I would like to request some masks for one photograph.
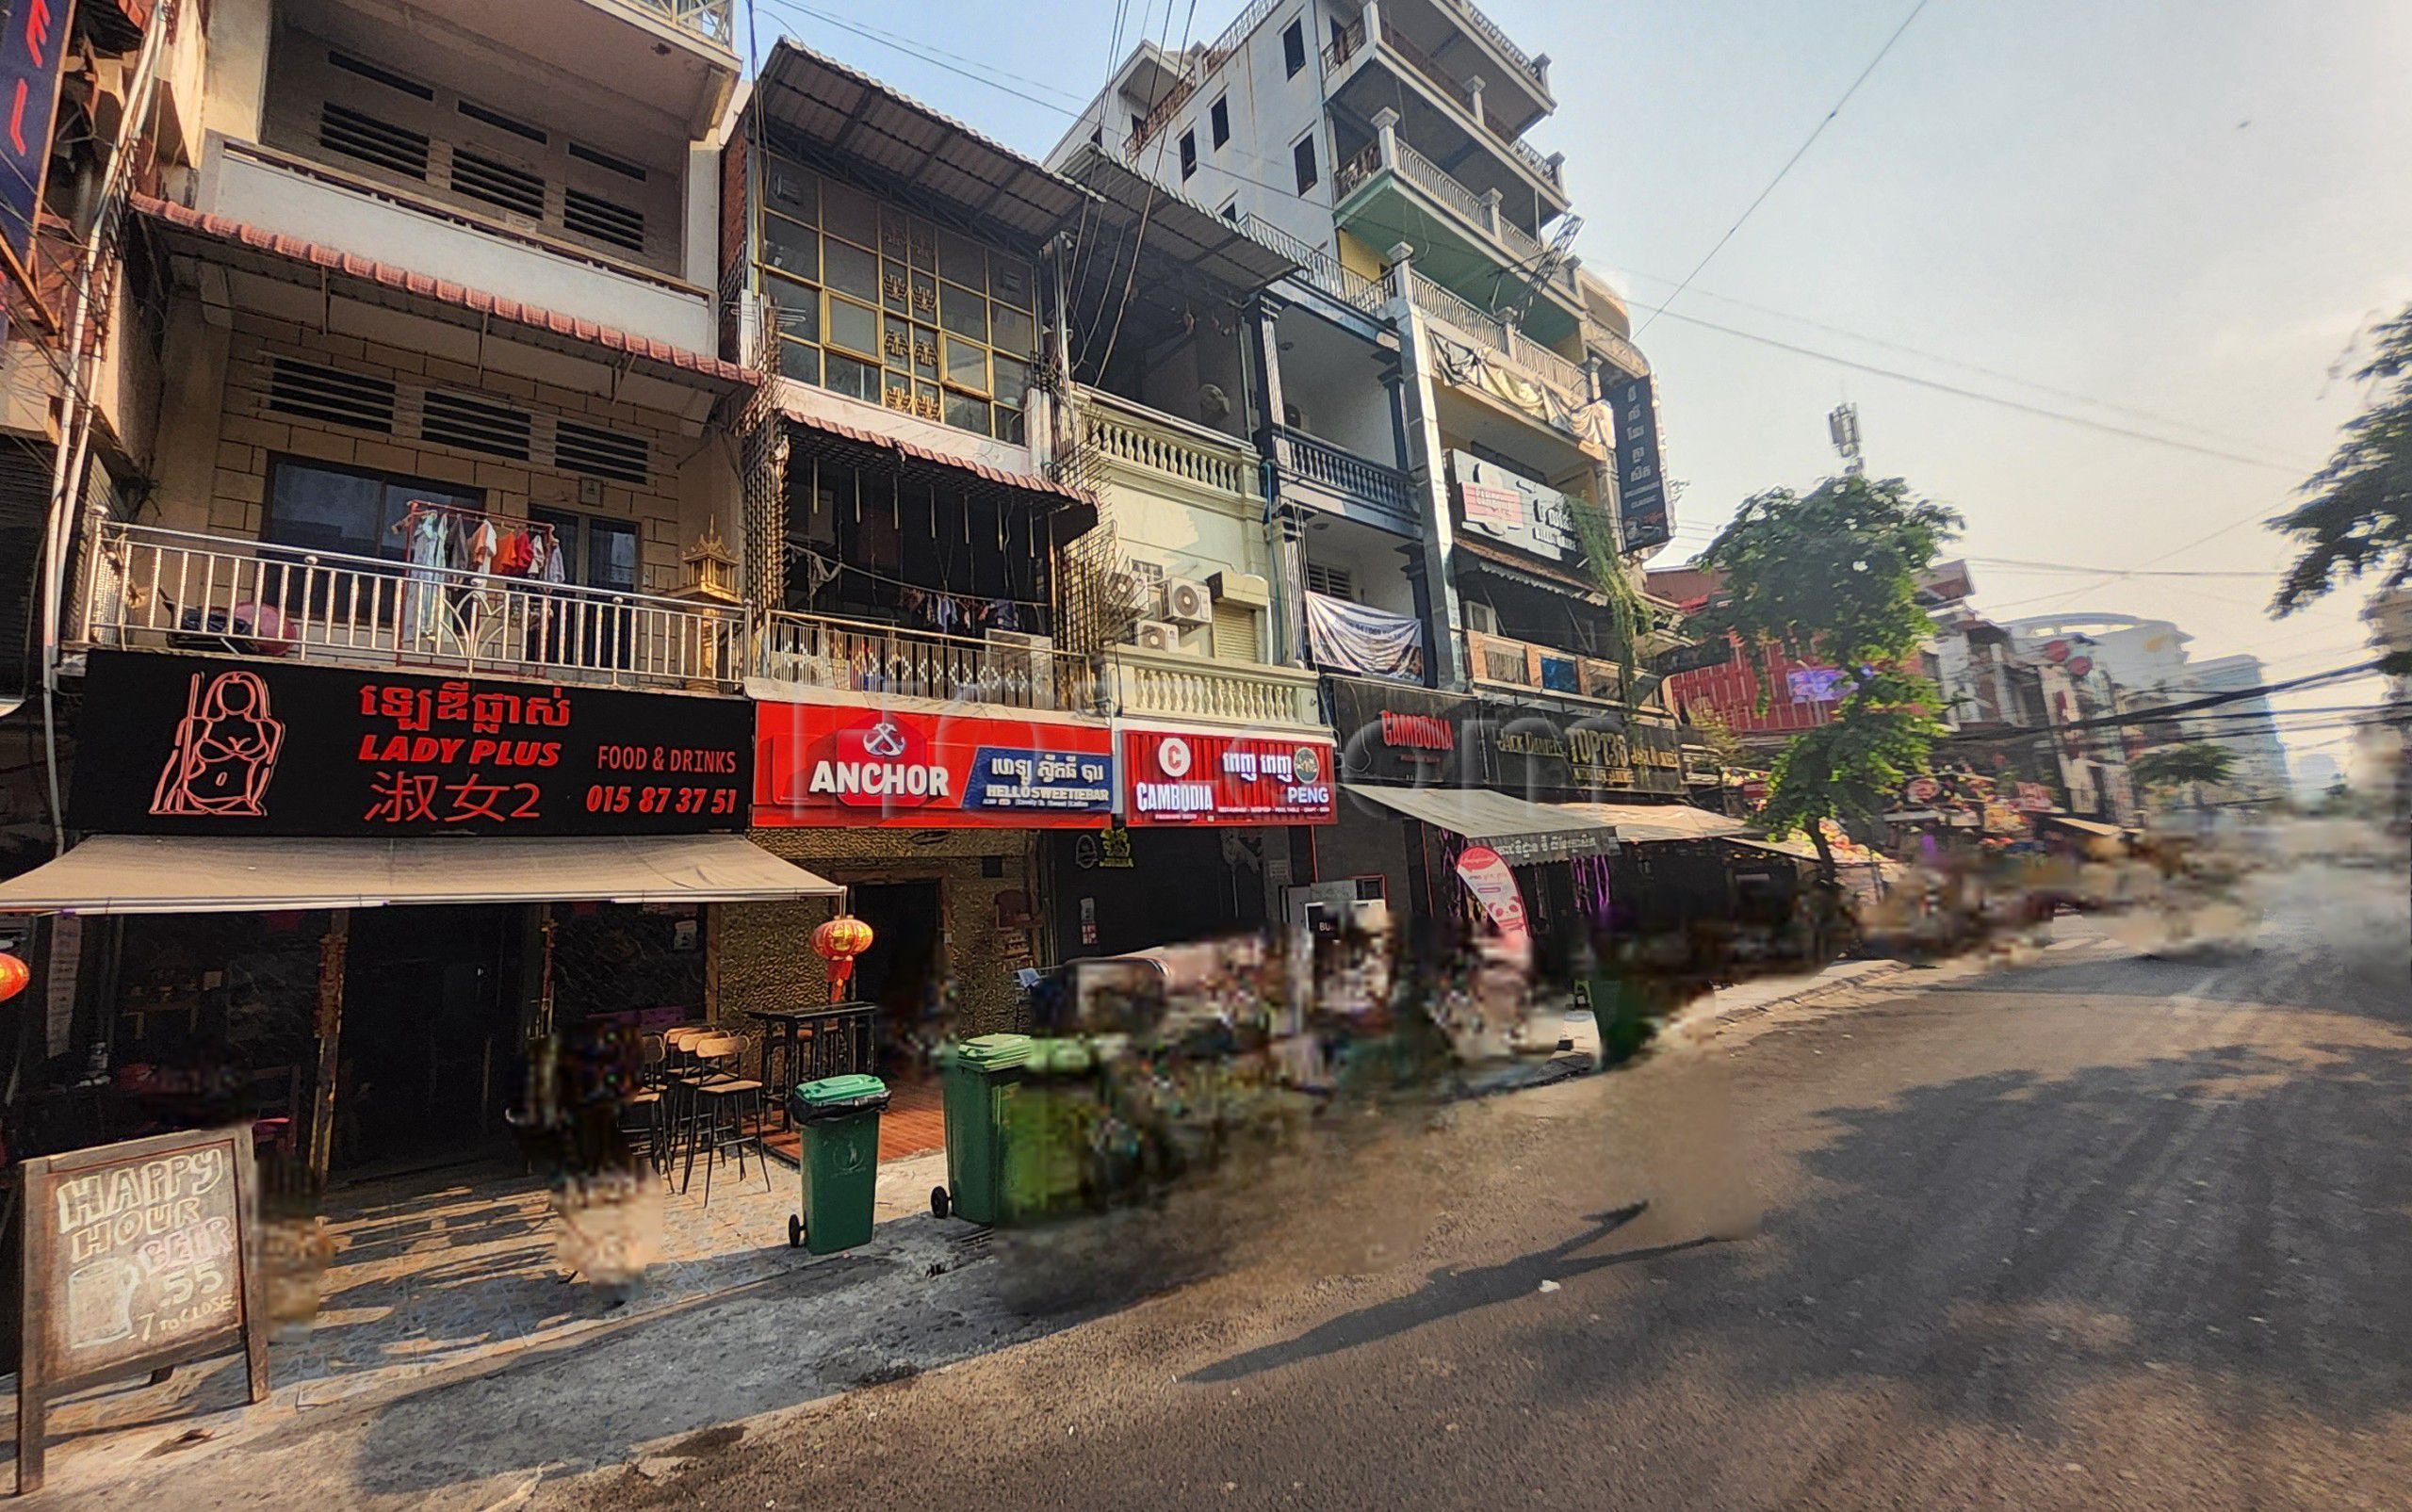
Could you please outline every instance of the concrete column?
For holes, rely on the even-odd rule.
[[[1535,55],[1533,61],[1533,71],[1541,90],[1546,94],[1549,90],[1549,72],[1552,60],[1548,54]]]
[[[1448,498],[1446,470],[1426,352],[1426,332],[1410,299],[1393,304],[1393,316],[1400,339],[1400,415],[1405,442],[1402,458],[1423,502],[1422,541],[1410,548],[1410,578],[1418,584],[1418,612],[1426,628],[1427,685],[1454,691],[1468,686],[1459,630],[1462,620],[1453,575],[1454,530]],[[1400,242],[1388,252],[1398,278],[1393,289],[1403,297],[1411,285],[1411,248]]]
[[[1252,391],[1250,398],[1259,418],[1253,439],[1263,462],[1266,541],[1274,580],[1273,660],[1283,665],[1303,659],[1305,643],[1303,556],[1298,544],[1300,528],[1283,494],[1279,434],[1285,410],[1280,379],[1277,319],[1282,306],[1262,296],[1248,306],[1245,316],[1244,355]]]
[[[1485,230],[1495,239],[1501,236],[1500,222],[1500,213],[1503,195],[1500,190],[1494,187],[1485,191],[1482,197],[1482,219]]]
[[[1384,106],[1371,118],[1377,133],[1378,157],[1382,167],[1395,169],[1398,160],[1396,129],[1401,118],[1396,110]]]
[[[1485,123],[1484,100],[1488,83],[1481,75],[1475,75],[1465,81],[1469,98],[1469,107],[1478,124]]]
[[[1380,35],[1379,0],[1367,0],[1361,13],[1364,45],[1370,47],[1376,44]]]

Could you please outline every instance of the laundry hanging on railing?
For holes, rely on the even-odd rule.
[[[1595,434],[1587,434],[1573,408],[1549,386],[1516,371],[1503,360],[1495,360],[1477,347],[1464,346],[1445,338],[1436,338],[1434,347],[1442,376],[1456,385],[1481,389],[1547,425],[1597,445]]]
[[[1327,668],[1406,680],[1421,680],[1424,669],[1422,626],[1418,619],[1310,592],[1304,595],[1311,654],[1316,662]]]
[[[838,560],[810,547],[790,543],[786,552],[791,565],[801,562],[806,572],[806,596],[816,597],[823,587],[843,572],[898,588],[901,614],[915,626],[950,634],[978,634],[988,629],[1017,631],[1029,623],[1044,623],[1036,612],[1045,605],[1001,596],[954,593],[917,586],[900,578]]]

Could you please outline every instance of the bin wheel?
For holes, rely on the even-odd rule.
[[[788,1242],[791,1247],[800,1247],[805,1240],[805,1226],[800,1214],[791,1214],[788,1226]]]
[[[933,1186],[930,1195],[930,1209],[935,1217],[943,1219],[948,1216],[952,1206],[950,1195],[946,1186]]]

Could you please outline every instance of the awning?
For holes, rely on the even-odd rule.
[[[1682,804],[1655,805],[1614,805],[1589,803],[1549,805],[1553,811],[1576,814],[1613,827],[1620,839],[1630,842],[1718,839],[1742,835],[1750,826],[1740,821]]]
[[[1614,849],[1618,837],[1614,827],[1585,816],[1568,813],[1563,805],[1540,805],[1486,789],[1395,787],[1351,783],[1343,785],[1347,792],[1493,849],[1508,863],[1518,865],[1557,861],[1606,854]]]
[[[2114,838],[2123,837],[2127,832],[2117,825],[2096,821],[2062,814],[2038,814],[2031,816],[2034,820],[2061,824],[2086,834],[2102,837]]]
[[[832,416],[790,406],[782,410],[790,426],[791,458],[821,458],[852,467],[890,467],[907,482],[932,481],[981,495],[1006,505],[1034,506],[1053,512],[1057,541],[1068,541],[1096,526],[1099,505],[1093,492],[1040,475],[1010,472],[967,457],[954,456],[896,437],[853,426]],[[815,394],[814,402],[825,401],[829,396]]]
[[[541,902],[778,902],[839,896],[844,889],[734,835],[535,838],[311,838],[102,836],[86,840],[57,859],[0,886],[0,913],[130,914],[272,911],[424,904]]]

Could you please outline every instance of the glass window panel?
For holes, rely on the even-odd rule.
[[[914,348],[913,370],[923,379],[936,379],[938,371],[939,336],[936,331],[925,327],[914,327],[912,333]]]
[[[765,292],[777,307],[777,317],[781,333],[787,336],[806,340],[818,340],[820,336],[820,298],[818,290],[805,285],[766,273],[763,280]]]
[[[819,348],[793,341],[781,343],[781,359],[780,369],[783,376],[809,383],[819,384],[822,377],[821,353]]]
[[[936,322],[937,308],[937,286],[936,279],[927,273],[917,272],[912,275],[912,314],[917,320],[926,323]]]
[[[982,243],[941,227],[937,232],[938,270],[942,277],[985,292],[986,288],[986,248]]]
[[[774,215],[766,215],[762,219],[762,257],[772,266],[807,280],[819,277],[820,235],[810,227]]]
[[[1030,315],[1004,305],[997,305],[992,309],[993,326],[990,336],[993,345],[1001,350],[1025,358],[1035,353],[1036,343],[1035,322]]]
[[[1033,272],[1028,263],[993,252],[989,257],[990,293],[998,299],[1025,310],[1034,308],[1033,296],[1035,285]]]
[[[850,187],[832,180],[823,182],[823,228],[866,249],[876,247],[878,233],[878,204],[871,197]]]
[[[909,325],[891,317],[884,320],[882,333],[882,356],[885,366],[894,372],[905,372],[911,368],[913,332]]]
[[[877,354],[878,349],[879,316],[872,309],[833,296],[828,302],[827,340],[829,344],[865,354]]]
[[[885,374],[882,402],[890,410],[910,412],[913,404],[913,385],[908,376],[891,371]]]
[[[990,433],[989,404],[984,399],[950,392],[945,395],[945,421],[948,425],[984,434]]]
[[[824,385],[835,391],[856,398],[878,402],[880,384],[879,369],[868,364],[831,351],[825,358],[826,374]]]
[[[915,386],[915,415],[937,423],[944,418],[939,398],[939,390],[935,384],[917,382]]]
[[[994,357],[994,396],[1002,405],[1021,405],[1029,384],[1030,366],[1001,351]]]
[[[935,226],[929,221],[917,218],[910,222],[911,255],[910,260],[913,267],[925,271],[935,271],[937,265],[937,234]]]
[[[909,309],[909,275],[904,264],[883,260],[881,279],[882,303],[887,310],[896,314],[905,314]]]
[[[984,394],[988,392],[988,353],[986,348],[950,337],[946,343],[946,380],[948,383]]]
[[[901,209],[883,203],[881,207],[879,250],[883,256],[900,261],[907,260],[909,247],[908,216]]]
[[[833,289],[856,296],[869,303],[878,299],[879,264],[875,253],[833,239],[826,244],[824,282]]]
[[[1000,405],[995,408],[995,435],[998,439],[1015,444],[1021,444],[1025,441],[1023,412]]]
[[[987,339],[987,302],[985,298],[950,284],[942,286],[940,294],[940,325],[953,334],[983,341]]]
[[[769,159],[765,176],[765,193],[771,207],[807,222],[817,222],[819,216],[818,194],[820,181],[817,174],[797,165],[774,157]]]
[[[474,491],[457,492],[447,486],[279,460],[275,464],[263,534],[267,541],[304,549],[350,553],[354,556],[401,558],[408,545],[391,528],[404,516],[412,499],[480,508],[483,496]]]

